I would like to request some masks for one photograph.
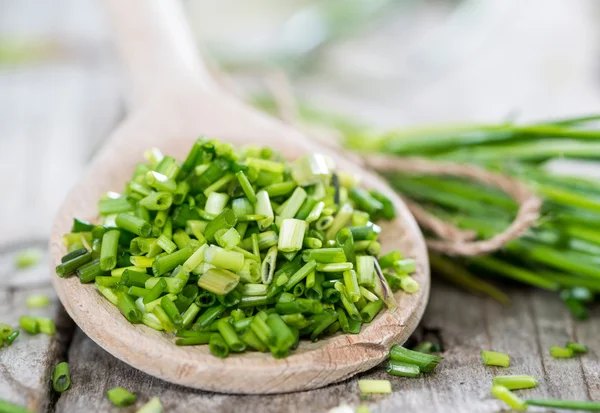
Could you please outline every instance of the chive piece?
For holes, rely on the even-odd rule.
[[[10,336],[13,332],[13,328],[7,324],[4,323],[0,323],[0,339],[4,340],[5,339]]]
[[[527,404],[513,393],[507,388],[503,386],[499,385],[494,385],[491,390],[491,394],[498,399],[502,401],[506,404],[513,409],[522,411],[527,410]]]
[[[269,196],[266,190],[260,190],[256,195],[256,199],[255,212],[257,214],[263,215],[266,217],[258,222],[259,229],[262,231],[270,227],[274,220],[274,214]]]
[[[572,350],[576,353],[578,353],[583,354],[588,353],[588,347],[584,345],[573,342],[569,342],[566,344],[566,348],[568,348]]]
[[[37,317],[37,321],[39,326],[39,332],[43,334],[50,335],[54,335],[56,332],[56,327],[54,322],[52,319],[44,317]]]
[[[20,334],[20,330],[16,330],[14,331],[4,339],[6,344],[9,345],[11,345],[16,339]]]
[[[324,332],[333,324],[337,322],[337,312],[329,309],[322,312],[322,313],[314,315],[312,318],[312,323],[310,327],[312,331],[310,335],[311,340],[316,341],[320,335]]]
[[[355,271],[351,270],[346,270],[348,271],[344,271],[343,276],[345,286],[348,297],[352,302],[356,302],[360,299],[361,295]]]
[[[147,221],[134,215],[123,213],[117,215],[115,222],[118,227],[142,237],[147,237],[151,235],[152,229],[151,224]]]
[[[488,366],[509,367],[510,363],[510,358],[507,354],[491,351],[481,350],[481,357],[484,365]]]
[[[350,318],[358,320],[362,319],[358,309],[353,301],[349,299],[346,288],[341,282],[337,282],[334,286],[335,290],[339,291],[340,295],[339,296],[343,306],[346,311],[350,317]]]
[[[273,344],[269,347],[275,358],[285,357],[290,349],[296,341],[296,339],[292,331],[279,315],[275,313],[271,313],[267,317],[265,321],[273,335]]]
[[[402,362],[394,361],[389,361],[386,367],[386,372],[389,374],[401,377],[418,377],[420,373],[420,368],[416,365]]]
[[[38,334],[40,331],[40,327],[39,323],[38,318],[29,316],[24,316],[20,317],[19,322],[20,328],[30,334]]]
[[[252,186],[247,177],[243,171],[238,171],[235,175],[244,193],[248,199],[252,204],[257,204],[257,199],[256,194]]]
[[[212,333],[209,340],[209,351],[215,356],[221,358],[226,358],[229,354],[229,348],[223,338],[219,333]]]
[[[363,323],[370,323],[381,310],[383,307],[383,303],[380,299],[376,301],[370,302],[364,307],[360,311],[361,318]]]
[[[592,411],[600,411],[600,402],[588,401],[559,400],[554,399],[529,399],[524,401],[527,405],[563,409],[577,410]]]
[[[217,328],[219,332],[223,338],[229,349],[234,352],[243,352],[246,346],[240,339],[228,319],[221,319],[217,321]]]
[[[116,267],[117,259],[117,251],[119,238],[121,233],[117,230],[111,230],[104,233],[102,240],[102,244],[100,258],[100,267],[102,271],[107,271],[111,270]]]
[[[283,220],[293,218],[297,213],[307,196],[306,192],[302,187],[297,187],[292,194],[288,199],[279,213],[276,219],[277,226],[280,226]]]
[[[351,218],[354,210],[352,206],[348,203],[344,203],[340,208],[338,212],[328,228],[326,234],[326,239],[330,240],[334,239],[338,231],[344,227],[348,222]],[[356,239],[360,239],[355,237],[354,237]]]
[[[287,291],[291,289],[299,282],[305,278],[306,276],[317,268],[317,264],[315,260],[312,260],[308,262],[293,274],[283,288]]]
[[[169,297],[166,296],[161,299],[161,306],[164,311],[176,327],[182,325],[182,319],[181,315],[179,311],[173,302]]]
[[[56,267],[56,272],[59,277],[64,277],[71,274],[75,273],[77,269],[86,264],[92,260],[92,255],[87,251],[83,254],[78,256],[68,261],[64,262],[60,264]],[[115,262],[116,264],[116,257]]]
[[[136,305],[134,298],[125,291],[120,291],[120,290],[116,292],[117,300],[117,306],[121,312],[129,322],[134,323],[140,323],[143,314]]]
[[[165,210],[170,208],[173,202],[173,194],[169,192],[153,192],[139,201],[139,205],[151,211],[156,211]]]
[[[41,251],[35,248],[31,248],[19,252],[15,258],[15,266],[19,269],[24,269],[29,268],[34,266],[38,263],[41,258]]]
[[[294,219],[283,219],[280,229],[278,245],[278,249],[283,252],[291,252],[300,250],[302,248],[304,236],[306,231],[307,225],[305,221]]]
[[[29,295],[26,299],[26,306],[29,308],[42,308],[47,306],[50,304],[50,300],[48,296],[47,295],[39,294],[32,294],[34,295]]]
[[[171,333],[175,331],[176,327],[168,315],[160,305],[158,305],[153,308],[152,313],[159,321],[164,331]],[[162,302],[162,300],[159,301]]]
[[[505,376],[495,376],[493,379],[493,385],[500,385],[505,387],[510,390],[517,390],[524,389],[533,388],[537,386],[538,382],[534,377],[526,375],[509,375]]]
[[[341,297],[341,296],[340,292],[333,288],[328,288],[323,291],[323,302],[330,304],[334,304],[340,301]]]
[[[571,348],[564,348],[556,346],[551,346],[550,349],[550,355],[555,358],[570,358],[574,357],[575,353],[573,349]]]
[[[69,366],[67,362],[61,362],[54,369],[52,382],[54,391],[61,393],[67,390],[71,385],[71,379],[69,370]]]
[[[93,282],[96,278],[96,277],[104,275],[108,273],[100,268],[100,260],[99,258],[85,264],[77,269],[76,272],[79,278],[82,283],[86,283]]]
[[[240,242],[241,238],[238,232],[233,228],[228,229],[222,229],[218,230],[215,234],[215,238],[218,244],[223,248],[230,250],[237,246]]]
[[[240,278],[239,276],[225,269],[211,269],[202,275],[198,281],[198,286],[218,295],[224,295],[230,292],[238,285]]]
[[[61,258],[61,263],[64,263],[69,261],[80,256],[85,255],[89,251],[85,248],[81,248],[76,250],[75,250],[68,253]]]
[[[361,393],[364,394],[378,393],[383,394],[391,394],[392,390],[391,383],[389,380],[359,380],[358,382]]]
[[[107,391],[107,397],[111,402],[114,405],[118,407],[124,407],[129,406],[135,403],[136,399],[136,395],[121,387],[117,387],[111,389]]]
[[[358,187],[350,188],[349,193],[350,198],[354,201],[359,208],[365,211],[371,215],[374,215],[384,208],[384,205],[365,190]]]
[[[167,283],[164,278],[160,278],[154,285],[150,290],[148,294],[143,298],[143,304],[147,304],[159,298],[161,294],[165,291],[167,287]]]
[[[210,332],[193,332],[198,334],[197,335],[181,338],[175,341],[177,346],[183,346],[209,344],[211,335],[214,333]]]
[[[257,351],[262,352],[266,351],[268,348],[258,337],[249,327],[239,338],[245,343],[247,347],[249,347]]]
[[[392,361],[397,361],[417,365],[422,372],[429,372],[434,370],[437,366],[439,362],[444,357],[426,354],[410,350],[396,344],[390,349],[389,356]]]
[[[207,201],[205,207],[206,212],[212,214],[217,215],[221,214],[224,210],[229,200],[229,196],[227,194],[216,192],[210,192],[207,196]]]
[[[193,253],[197,249],[192,245],[188,245],[182,249],[165,256],[155,259],[152,265],[152,270],[154,275],[158,277],[174,269],[178,266],[183,264]]]
[[[233,210],[229,208],[225,208],[224,210],[220,211],[213,221],[210,221],[206,228],[204,232],[204,236],[209,242],[213,242],[215,238],[215,234],[217,230],[222,229],[226,229],[233,228],[237,223],[237,218]]]
[[[342,248],[334,247],[336,248],[324,248],[313,250],[303,251],[302,255],[302,259],[305,261],[315,260],[319,263],[343,263],[347,261],[346,256]]]
[[[216,246],[210,246],[204,250],[204,259],[206,263],[211,264],[219,268],[238,272],[243,268],[245,259],[243,254],[235,251],[229,251]]]
[[[198,330],[207,326],[217,319],[226,309],[225,305],[220,304],[213,307],[209,307],[204,313],[199,316],[191,329]]]
[[[157,397],[153,397],[150,401],[140,408],[136,413],[162,413],[163,411],[163,407],[161,402],[159,398]]]

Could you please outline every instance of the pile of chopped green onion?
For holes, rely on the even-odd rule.
[[[396,306],[392,291],[400,289],[413,294],[419,285],[409,274],[415,271],[415,261],[395,251],[380,255],[381,246],[377,240],[381,228],[372,221],[395,218],[392,202],[381,193],[360,188],[355,177],[348,173],[335,171],[331,159],[319,154],[308,154],[289,164],[277,153],[267,148],[247,147],[238,152],[229,144],[203,138],[196,141],[183,163],[153,148],[145,153],[147,162],[138,164],[121,194],[109,192],[99,202],[100,225],[74,219],[72,232],[62,237],[68,252],[55,270],[60,277],[77,274],[82,283],[90,283],[132,323],[142,323],[151,328],[176,334],[176,345],[208,344],[211,352],[218,357],[245,350],[270,351],[276,357],[285,357],[298,343],[300,337],[315,340],[338,332],[358,334],[362,324],[371,322],[384,306],[393,310]]]

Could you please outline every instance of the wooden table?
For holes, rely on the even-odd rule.
[[[494,412],[503,410],[503,405],[489,396],[490,378],[499,373],[530,374],[540,379],[539,388],[522,392],[526,396],[600,400],[600,308],[596,307],[588,321],[574,323],[555,294],[507,286],[513,304],[504,307],[490,300],[464,293],[439,281],[435,281],[428,310],[416,336],[440,341],[444,348],[445,359],[436,372],[418,379],[391,378],[380,367],[350,380],[315,391],[273,396],[234,396],[196,391],[165,383],[135,370],[109,355],[79,331],[54,299],[51,307],[36,311],[25,309],[25,296],[38,292],[54,295],[49,285],[46,255],[37,268],[18,272],[12,267],[15,253],[26,246],[44,248],[52,217],[58,205],[94,150],[123,113],[117,65],[105,25],[93,0],[56,0],[50,3],[31,0],[0,0],[0,38],[12,35],[49,40],[61,47],[57,54],[37,64],[24,67],[0,66],[0,182],[5,191],[0,226],[0,321],[16,324],[20,315],[28,313],[51,316],[57,320],[58,332],[55,337],[22,335],[11,347],[0,349],[0,397],[40,412],[134,412],[135,408],[119,409],[110,406],[104,392],[115,386],[126,387],[138,395],[137,407],[154,395],[160,396],[167,412],[209,411],[214,412],[323,412],[342,403],[360,404],[357,380],[361,378],[385,378],[391,380],[394,392],[391,396],[372,398],[366,401],[374,412]],[[59,397],[50,391],[49,376],[54,366],[63,359],[70,363],[73,387]],[[592,346],[590,354],[580,358],[559,361],[548,356],[550,345],[562,345],[568,340],[575,340]],[[512,366],[508,369],[484,368],[479,361],[480,349],[495,349],[512,355]],[[589,81],[581,101],[589,103],[582,110],[596,108],[598,88]],[[581,36],[563,38],[581,53],[588,53],[590,45],[581,45]],[[580,6],[569,16],[583,25],[592,23]],[[546,110],[545,114],[557,114],[554,107],[540,95],[537,99]],[[582,72],[590,64],[587,60],[576,64],[573,76]],[[510,95],[499,98],[510,103]]]

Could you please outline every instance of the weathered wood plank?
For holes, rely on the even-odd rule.
[[[123,386],[137,393],[141,403],[154,395],[160,396],[169,412],[185,412],[195,408],[220,413],[244,410],[248,412],[323,412],[343,402],[353,405],[360,403],[357,382],[359,378],[391,379],[394,392],[391,396],[373,399],[367,402],[378,413],[394,413],[400,411],[476,413],[499,411],[503,405],[489,395],[492,376],[502,374],[531,374],[540,380],[539,388],[522,392],[523,396],[587,398],[587,392],[578,360],[548,360],[547,347],[551,344],[562,344],[572,336],[561,328],[546,328],[569,314],[554,295],[533,291],[511,290],[513,305],[505,307],[483,298],[473,296],[438,282],[434,287],[430,303],[422,326],[428,328],[439,328],[445,349],[445,359],[434,374],[417,379],[404,379],[387,376],[382,366],[349,381],[310,392],[269,396],[229,396],[186,389],[157,380],[133,369],[106,353],[78,331],[68,355],[74,379],[73,390],[63,394],[57,405],[57,412],[75,412],[87,407],[100,411],[109,411],[110,405],[103,395],[110,387]],[[506,352],[512,356],[512,366],[507,369],[483,367],[478,353],[483,349],[491,349]],[[597,330],[597,321],[578,325],[578,338],[584,343],[584,338],[592,340]],[[588,381],[597,388],[597,371],[592,363],[588,367]]]

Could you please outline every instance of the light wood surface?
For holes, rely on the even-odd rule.
[[[155,82],[134,82],[137,96],[146,97],[117,129],[91,163],[78,184],[66,199],[57,216],[50,242],[52,270],[65,252],[60,237],[70,229],[73,217],[93,219],[97,212],[97,200],[109,190],[119,191],[131,174],[136,163],[142,161],[143,151],[153,146],[182,160],[197,136],[217,137],[236,145],[253,144],[273,147],[290,160],[311,152],[326,153],[334,159],[338,169],[361,175],[365,187],[377,189],[391,198],[397,210],[397,219],[382,224],[381,244],[384,252],[396,249],[417,260],[418,269],[414,277],[421,287],[416,294],[397,293],[398,309],[394,312],[384,311],[357,335],[338,335],[315,343],[303,342],[291,356],[277,361],[270,354],[252,353],[232,356],[223,360],[209,354],[207,346],[175,347],[173,336],[155,331],[143,325],[132,325],[123,318],[117,308],[100,296],[92,285],[82,285],[76,277],[62,279],[54,275],[52,281],[59,297],[68,313],[86,334],[114,356],[145,372],[170,382],[212,391],[240,393],[273,393],[312,389],[342,380],[373,367],[383,360],[392,344],[404,342],[416,327],[427,303],[430,279],[426,248],[420,231],[411,214],[396,193],[380,178],[345,159],[342,154],[331,152],[280,122],[240,102],[212,85],[198,63],[191,65],[193,50],[169,43],[185,41],[184,20],[178,19],[177,0],[131,0],[127,2],[107,1],[124,57],[134,79],[140,71],[156,72],[150,67],[154,61],[147,53],[156,52],[160,62],[172,57],[171,66],[157,68]],[[137,10],[134,19],[144,22],[130,31],[132,11]],[[151,52],[141,39],[154,39]],[[171,25],[179,30],[169,39]],[[196,76],[183,76],[181,66],[185,66],[185,72]]]
[[[173,385],[138,371],[103,350],[74,325],[64,311],[38,310],[40,315],[54,315],[60,334],[54,337],[21,335],[12,347],[0,349],[0,397],[29,408],[32,412],[55,413],[106,412],[133,413],[154,395],[160,397],[168,413],[187,413],[191,411],[270,413],[324,413],[341,403],[360,404],[357,379],[390,379],[394,394],[365,401],[373,413],[419,412],[470,413],[495,413],[507,410],[488,394],[490,376],[505,373],[500,369],[482,369],[477,354],[480,349],[495,348],[519,358],[507,372],[513,374],[533,374],[541,383],[537,389],[522,391],[525,397],[558,397],[600,400],[600,361],[597,342],[600,332],[600,308],[596,307],[588,321],[574,322],[555,294],[498,284],[514,299],[509,307],[456,289],[433,277],[431,300],[415,337],[441,338],[445,345],[444,360],[436,373],[415,379],[389,377],[380,366],[337,384],[311,391],[274,395],[223,395]],[[14,271],[14,254],[24,247],[45,247],[52,218],[88,160],[123,113],[122,91],[110,31],[96,0],[0,0],[0,35],[51,39],[68,48],[68,55],[21,67],[0,67],[0,165],[12,173],[0,175],[3,188],[8,188],[0,220],[0,321],[17,324],[19,316],[30,312],[23,303],[24,297],[35,292],[50,293],[47,253],[38,267],[25,271]],[[596,2],[588,0],[575,3],[534,0],[524,3],[497,32],[484,57],[447,75],[433,88],[391,93],[369,89],[371,101],[362,96],[345,96],[319,82],[302,85],[304,95],[325,106],[332,104],[364,119],[365,113],[389,125],[445,119],[498,120],[516,105],[525,118],[536,119],[590,112],[598,107],[597,69],[599,29]],[[592,346],[592,353],[580,359],[556,360],[549,357],[546,345],[563,343],[570,338]],[[48,373],[59,361],[70,362],[73,385],[65,394],[51,394]],[[373,47],[395,48],[397,36],[371,36],[371,43],[363,44],[368,32],[350,44],[353,51],[369,56]],[[106,390],[121,385],[137,393],[138,401],[129,408],[115,408],[105,397]],[[245,15],[228,15],[233,24],[252,18]],[[460,90],[460,99],[449,106],[446,97]],[[213,2],[209,0],[187,0],[190,7]],[[266,16],[279,10],[274,1],[272,8],[260,10]],[[553,9],[552,18],[540,19],[540,12]],[[340,67],[348,62],[345,55],[338,59]],[[404,34],[402,19],[394,25]],[[432,328],[440,334],[422,334]]]

